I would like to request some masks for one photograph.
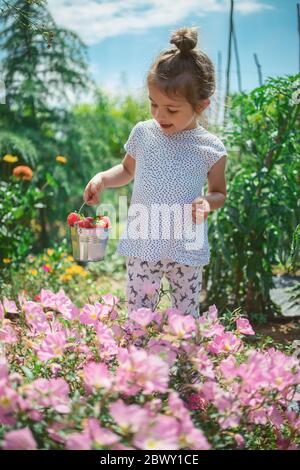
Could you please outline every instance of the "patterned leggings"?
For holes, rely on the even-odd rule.
[[[182,314],[186,315],[190,314],[197,318],[200,314],[199,296],[202,285],[202,276],[203,266],[191,266],[178,263],[169,259],[165,259],[157,262],[144,261],[136,257],[130,256],[126,258],[127,274],[126,299],[128,303],[128,313],[141,307],[150,308],[153,312],[156,307],[160,290],[161,280],[164,274],[172,291],[171,295],[172,307],[180,310]],[[153,288],[149,287],[152,283],[156,283]]]

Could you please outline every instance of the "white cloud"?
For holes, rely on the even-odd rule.
[[[191,14],[200,17],[212,12],[229,13],[230,0],[112,0],[48,0],[48,7],[58,25],[71,29],[77,32],[86,44],[91,45],[99,42],[109,37],[117,36],[125,33],[138,34],[153,27],[168,26],[186,18]],[[245,15],[269,9],[274,9],[274,6],[259,0],[236,0],[235,5],[235,11]]]

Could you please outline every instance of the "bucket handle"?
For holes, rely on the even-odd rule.
[[[84,201],[78,212],[80,214],[82,209],[85,204],[85,203]]]

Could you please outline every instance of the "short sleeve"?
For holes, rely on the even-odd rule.
[[[124,148],[129,155],[130,155],[136,160],[138,159],[140,151],[141,141],[140,136],[141,138],[141,122],[138,122],[132,129],[129,136],[127,141],[124,145]]]
[[[209,172],[212,167],[220,158],[224,156],[228,157],[228,154],[226,149],[223,143],[219,138],[215,137],[215,139],[212,139],[209,143],[206,148],[207,154],[207,172]]]

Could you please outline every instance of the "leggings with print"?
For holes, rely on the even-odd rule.
[[[141,307],[148,308],[154,311],[157,305],[162,277],[165,276],[170,286],[172,307],[180,310],[181,314],[186,315],[190,314],[196,318],[200,315],[199,295],[202,287],[202,276],[203,266],[192,266],[178,263],[169,259],[165,259],[157,262],[146,261],[136,257],[128,256],[126,260],[127,274],[126,299],[128,306],[128,313]],[[154,284],[155,289],[149,289],[149,285]]]

